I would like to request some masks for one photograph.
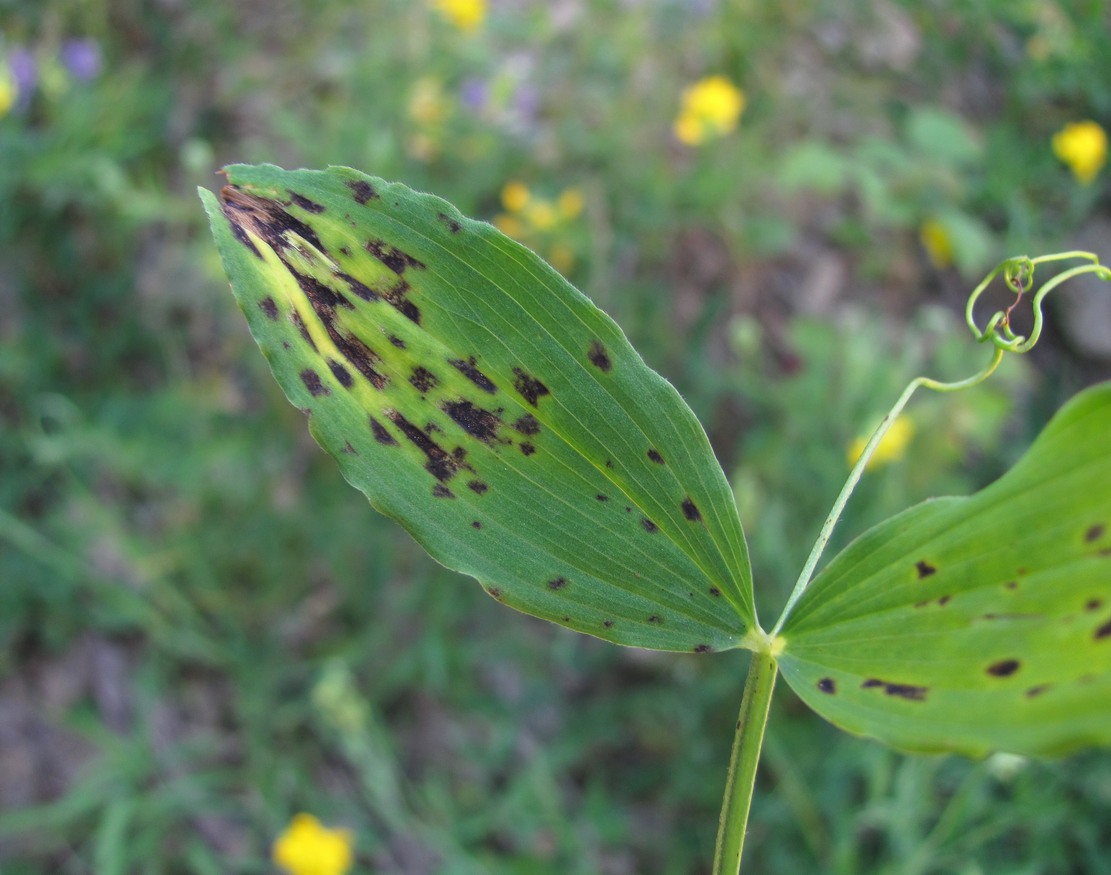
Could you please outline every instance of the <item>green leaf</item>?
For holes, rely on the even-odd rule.
[[[899,748],[922,751],[952,750],[978,756],[994,749],[1026,754],[1060,754],[1086,745],[1111,743],[1111,443],[1111,383],[1078,394],[1052,421],[1022,460],[1000,480],[971,497],[927,501],[870,530],[842,552],[813,582],[783,627],[780,663],[787,682],[816,711],[847,731],[873,736]]]
[[[270,166],[226,167],[229,183],[219,197],[200,191],[234,292],[255,338],[289,400],[309,415],[312,435],[378,510],[398,520],[441,563],[475,577],[494,598],[517,609],[616,643],[656,649],[705,652],[739,646],[755,622],[747,551],[729,486],[695,417],[670,385],[645,365],[616,324],[535,255],[485,223],[468,220],[443,200],[345,168],[289,172]]]

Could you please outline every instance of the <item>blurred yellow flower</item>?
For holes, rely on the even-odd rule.
[[[493,223],[502,233],[519,240],[524,235],[524,229],[522,224],[519,219],[514,216],[505,214],[499,214],[493,218]]]
[[[1052,149],[1056,156],[1069,167],[1076,179],[1083,185],[1090,184],[1107,160],[1108,144],[1106,132],[1097,122],[1088,120],[1068,124],[1052,137]]]
[[[565,189],[554,199],[536,195],[520,181],[512,180],[504,185],[500,193],[500,199],[505,211],[496,215],[492,221],[499,230],[544,256],[555,269],[565,274],[575,265],[575,250],[563,238],[585,206],[581,191],[573,187]]]
[[[920,240],[934,266],[941,270],[952,264],[953,258],[953,244],[948,232],[942,223],[932,218],[923,222],[919,230]]]
[[[584,204],[584,200],[580,191],[575,188],[568,188],[561,193],[557,201],[557,208],[562,218],[567,219],[572,219],[577,217],[582,211]]]
[[[709,76],[686,88],[682,95],[680,111],[674,123],[674,132],[677,138],[686,145],[697,145],[709,139],[726,134],[734,129],[746,104],[745,94],[724,76]]]
[[[904,456],[907,448],[915,432],[913,422],[906,415],[900,415],[892,424],[877,446],[864,469],[871,470],[899,460]],[[850,466],[855,465],[860,458],[870,436],[854,438],[848,449],[847,458]]]
[[[432,77],[422,77],[414,83],[410,92],[407,109],[410,118],[416,122],[426,125],[434,125],[443,119],[447,112],[448,107],[439,81]]]
[[[555,209],[549,200],[534,200],[529,206],[526,212],[526,218],[533,228],[539,231],[547,231],[555,225],[558,217]]]
[[[14,78],[5,63],[0,69],[0,118],[8,113],[15,104],[18,93],[18,88]]]
[[[503,188],[501,192],[501,199],[502,203],[506,209],[512,212],[519,212],[524,209],[530,199],[530,193],[527,187],[522,183],[518,181],[510,181]]]
[[[433,5],[442,15],[463,32],[470,32],[476,29],[483,21],[486,15],[486,0],[434,0]]]
[[[353,864],[353,836],[350,830],[338,829],[334,830],[323,826],[317,818],[309,814],[299,813],[293,817],[289,825],[274,844],[272,852],[273,861],[292,875],[343,875]]]

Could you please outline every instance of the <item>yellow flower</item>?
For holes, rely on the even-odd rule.
[[[486,13],[486,0],[434,0],[434,6],[440,13],[461,31],[470,32],[476,29],[484,20]]]
[[[1098,123],[1089,120],[1068,124],[1052,137],[1052,148],[1056,156],[1069,167],[1076,179],[1083,185],[1090,184],[1107,160],[1108,143],[1106,132]]]
[[[557,222],[557,214],[550,201],[543,200],[535,200],[530,204],[525,217],[533,229],[542,232],[551,229]]]
[[[8,113],[15,104],[18,94],[18,88],[14,78],[11,73],[6,64],[0,66],[0,118]]]
[[[407,108],[409,116],[412,120],[424,126],[432,126],[440,122],[447,115],[448,107],[440,83],[433,77],[422,77],[415,82],[410,93]]]
[[[924,221],[919,230],[920,240],[934,266],[940,269],[948,267],[953,262],[953,244],[948,232],[942,223],[932,218]]]
[[[575,259],[574,252],[568,245],[561,243],[557,243],[552,245],[548,253],[548,261],[556,270],[563,274],[568,273],[574,265]]]
[[[875,449],[864,470],[872,470],[898,460],[902,458],[915,432],[913,422],[906,416],[900,415],[892,424]],[[850,466],[855,465],[859,459],[870,437],[857,437],[849,446],[847,456]]]
[[[512,212],[519,212],[524,209],[530,199],[530,193],[527,187],[522,183],[518,181],[511,181],[504,186],[501,192],[501,200],[506,209]]]
[[[524,230],[520,220],[514,216],[506,214],[499,214],[493,218],[493,224],[503,233],[512,238],[519,239],[523,236]]]
[[[333,830],[323,826],[317,818],[309,814],[301,813],[294,816],[286,829],[278,838],[273,847],[272,853],[273,861],[292,875],[343,875],[353,864],[353,836],[350,830],[339,829]]]
[[[574,219],[581,213],[584,205],[584,200],[580,191],[575,188],[567,188],[559,196],[557,202],[557,207],[560,214],[564,219]]]
[[[697,82],[684,90],[679,114],[674,123],[674,132],[677,138],[686,145],[697,145],[711,138],[723,135],[734,129],[746,104],[745,94],[724,76],[710,76]]]

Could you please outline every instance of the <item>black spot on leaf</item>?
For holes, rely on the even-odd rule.
[[[645,531],[651,534],[658,532],[658,526],[651,520],[646,517],[641,519],[641,524]]]
[[[346,246],[342,246],[339,250],[342,255],[350,257],[351,253],[350,248]]]
[[[437,214],[437,219],[447,225],[451,233],[454,234],[459,233],[461,226],[459,222],[452,218],[441,212]]]
[[[541,381],[527,373],[520,368],[514,366],[513,371],[516,377],[513,385],[517,391],[531,406],[536,407],[540,397],[550,394],[549,390]]]
[[[692,521],[702,521],[702,516],[700,511],[691,498],[687,497],[681,504],[682,511],[687,520]]]
[[[503,594],[500,588],[495,587],[491,587],[486,590],[495,600],[502,601],[503,599]]]
[[[263,256],[243,227],[231,219],[227,214],[226,208],[224,211],[229,220],[229,224],[234,237],[254,254],[258,259],[263,260]]]
[[[424,269],[425,265],[414,257],[380,240],[372,239],[365,244],[367,250],[386,267],[396,274],[400,275],[404,273],[407,268]]]
[[[885,682],[876,678],[870,678],[865,680],[861,684],[862,688],[866,689],[885,686]]]
[[[658,625],[662,624],[662,618],[658,615],[652,615],[648,617],[648,623],[655,625]]]
[[[1095,630],[1094,637],[1095,640],[1100,640],[1108,638],[1111,638],[1111,620],[1110,620]]]
[[[922,579],[930,576],[936,573],[936,568],[922,559],[915,564],[919,579]]]
[[[1098,598],[1092,598],[1087,601],[1085,605],[1085,610],[1090,611],[1095,611],[1102,607],[1103,601]]]
[[[333,374],[339,383],[345,388],[351,388],[354,382],[352,376],[343,365],[336,361],[329,359],[328,364]]]
[[[432,489],[432,494],[434,497],[443,498],[454,499],[455,496],[448,487],[445,486],[441,483],[436,483]]]
[[[549,590],[556,591],[563,589],[567,584],[567,580],[561,576],[547,582],[547,586]]]
[[[481,495],[488,491],[489,487],[488,484],[480,480],[475,479],[468,482],[467,485],[474,493]]]
[[[712,647],[708,644],[703,643],[697,645],[693,648],[693,652],[698,653],[707,653],[712,652]]]
[[[476,357],[470,356],[468,360],[457,359],[449,360],[449,363],[458,370],[472,382],[481,389],[486,392],[492,394],[496,392],[496,385],[476,367]]]
[[[1019,670],[1021,663],[1015,659],[1007,659],[994,663],[986,668],[986,673],[996,677],[1007,677],[1013,674]]]
[[[836,694],[836,685],[833,679],[827,677],[820,679],[817,683],[818,690],[826,694]]]
[[[600,341],[596,340],[592,343],[591,349],[588,354],[590,361],[603,372],[609,372],[612,367],[612,363],[604,346]]]
[[[381,423],[372,416],[369,419],[371,429],[376,441],[383,445],[397,445],[397,441]]]
[[[716,598],[720,598],[722,594],[719,588],[715,586],[711,586],[708,591],[710,595]]]
[[[533,436],[539,433],[540,429],[540,424],[532,415],[526,414],[515,420],[512,426],[516,431],[527,436]]]
[[[521,451],[525,456],[529,456],[533,455],[536,451],[535,447],[531,443],[525,442],[521,442],[519,446]]]
[[[406,349],[406,345],[405,341],[401,338],[394,335],[389,335],[388,339],[390,343],[394,346],[399,349]]]
[[[303,196],[292,191],[289,191],[293,203],[305,211],[317,214],[325,212],[325,207],[308,199]]]
[[[421,325],[421,313],[418,307],[406,297],[411,288],[406,281],[400,280],[393,286],[382,291],[382,297],[401,314],[417,325]]]
[[[456,474],[458,466],[456,461],[423,431],[413,424],[397,411],[393,410],[387,410],[386,415],[418,449],[422,451],[427,457],[425,468],[437,479],[441,481],[448,481]]]
[[[601,502],[608,502],[610,498],[606,495],[602,494],[597,494],[595,499]]]
[[[1093,543],[1098,540],[1103,536],[1106,527],[1102,524],[1095,524],[1090,527],[1085,534],[1085,541],[1088,543]]]
[[[1051,685],[1047,684],[1041,684],[1043,685],[1038,685],[1028,688],[1025,692],[1026,697],[1030,698],[1034,698],[1040,695],[1050,689]]]
[[[944,595],[938,598],[937,602],[939,606],[944,606],[951,600],[951,596],[947,595]]]
[[[358,454],[354,447],[350,443],[350,442],[346,440],[345,445],[341,451],[342,453],[352,455],[358,455]]]
[[[614,621],[611,619],[607,619],[603,621],[603,626],[608,629],[614,627]]]
[[[365,205],[369,200],[380,198],[374,187],[368,182],[361,180],[348,180],[346,184],[352,190],[355,201],[361,205]]]
[[[611,469],[615,466],[614,465],[612,459],[607,459],[604,464],[606,468]]]
[[[314,396],[323,396],[332,394],[330,389],[322,383],[318,374],[314,371],[310,369],[303,369],[300,374],[300,378],[310,393]]]
[[[481,529],[482,525],[480,521],[476,520],[471,522],[471,526],[476,529]]]
[[[924,701],[928,692],[927,687],[906,684],[884,683],[884,692],[888,695],[906,699],[910,701]]]
[[[648,450],[646,455],[653,462],[660,465],[664,464],[664,460],[661,454],[654,448]]]
[[[419,392],[426,393],[438,385],[438,380],[435,375],[422,366],[417,366],[412,372],[409,379],[410,384]]]
[[[1007,581],[1004,585],[1005,588],[1009,590],[1015,590],[1018,586],[1017,581]]]
[[[353,294],[365,301],[370,302],[381,300],[381,296],[366,285],[348,274],[340,272],[336,274],[339,279],[346,283]]]
[[[342,294],[334,288],[320,281],[314,277],[301,274],[283,260],[284,264],[312,305],[314,310],[326,323],[335,317],[335,308],[341,307],[350,310],[354,310],[354,305]]]
[[[220,192],[222,210],[231,223],[242,230],[247,229],[266,242],[277,253],[291,245],[286,235],[290,232],[303,240],[323,254],[327,251],[312,228],[289,214],[278,202],[246,193],[236,186],[232,185],[223,188]],[[243,239],[249,242],[244,233]]]
[[[268,296],[259,301],[259,307],[272,322],[278,320],[278,309],[276,303],[273,298]]]
[[[317,348],[309,333],[307,328],[300,314],[297,310],[293,310],[290,315],[291,320],[297,328],[303,339],[310,345],[315,353]]]
[[[442,406],[443,411],[464,430],[473,437],[489,445],[495,441],[501,421],[495,413],[476,406],[472,402],[465,400],[444,402]]]

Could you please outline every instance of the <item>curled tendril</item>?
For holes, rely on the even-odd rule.
[[[991,342],[999,352],[1027,353],[1038,342],[1043,325],[1042,301],[1047,294],[1059,285],[1076,276],[1091,273],[1103,280],[1111,280],[1111,269],[1101,264],[1095,254],[1082,251],[1070,251],[1032,258],[1024,255],[1003,260],[972,292],[966,307],[966,322],[978,342]],[[1016,334],[1010,326],[1010,316],[1025,292],[1032,289],[1036,264],[1070,259],[1082,259],[1089,263],[1073,267],[1058,274],[1041,286],[1032,299],[1034,322],[1029,338]],[[1005,310],[998,311],[992,315],[982,332],[976,324],[973,314],[974,305],[979,297],[1001,273],[1008,288],[1017,295],[1015,301]]]
[[[966,321],[976,340],[981,343],[990,341],[994,347],[991,361],[979,372],[963,380],[945,383],[921,375],[912,380],[873,433],[853,468],[824,525],[778,621],[767,638],[775,639],[794,606],[808,586],[818,563],[845,506],[875,449],[917,389],[921,387],[944,393],[964,390],[980,384],[993,374],[1007,352],[1026,353],[1035,345],[1040,336],[1043,322],[1042,301],[1047,294],[1059,285],[1078,275],[1091,273],[1103,280],[1111,280],[1111,268],[1101,265],[1096,255],[1079,250],[1035,257],[1019,256],[1004,260],[973,290],[966,307]],[[1039,263],[1083,258],[1087,263],[1062,271],[1045,283],[1033,296],[1034,323],[1029,338],[1015,334],[1010,325],[1010,315],[1025,293],[1032,288],[1035,268]],[[973,317],[973,308],[978,298],[999,274],[1016,297],[1009,307],[992,315],[983,331],[978,328]]]

